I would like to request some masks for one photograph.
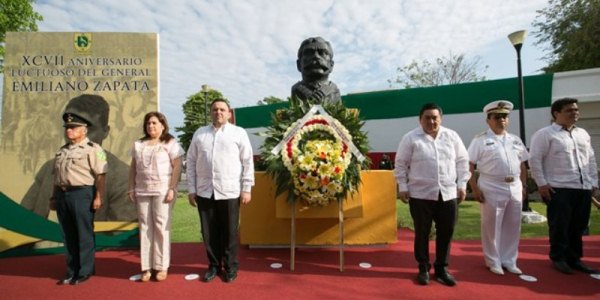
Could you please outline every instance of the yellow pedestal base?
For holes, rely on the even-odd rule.
[[[386,244],[394,243],[397,239],[396,202],[396,186],[392,171],[373,170],[360,172],[362,183],[357,194],[344,202],[344,227],[345,233],[344,240],[346,245],[363,245]],[[275,200],[275,182],[264,172],[255,172],[255,185],[252,191],[252,201],[246,205],[242,205],[241,212],[240,241],[243,245],[264,246],[290,245],[291,219],[291,206],[285,202],[285,197],[279,197]],[[337,202],[329,206],[324,208],[314,207],[299,212],[296,216],[296,245],[339,245]]]

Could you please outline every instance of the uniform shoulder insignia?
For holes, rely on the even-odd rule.
[[[107,160],[107,156],[106,152],[102,150],[103,151],[100,151],[96,152],[96,154],[97,158],[101,161],[105,161]]]
[[[522,143],[520,139],[521,138],[516,135],[511,133],[509,133],[510,136],[513,140],[513,144],[520,144]]]
[[[475,137],[480,137],[486,134],[486,131],[482,131],[484,132],[481,132],[475,135]]]

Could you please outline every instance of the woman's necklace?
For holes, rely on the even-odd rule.
[[[142,163],[143,167],[147,168],[153,165],[155,158],[155,154],[157,150],[158,143],[152,144],[151,145],[149,140],[148,142],[146,142],[142,143],[142,151],[141,149]],[[146,148],[149,148],[150,153],[149,154],[149,160],[146,160],[146,154],[145,156]]]

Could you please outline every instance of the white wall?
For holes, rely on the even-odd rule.
[[[581,102],[591,102],[600,101],[600,68],[594,68],[592,69],[587,69],[574,71],[555,73],[554,76],[552,92],[552,99],[553,101],[560,98],[567,97],[577,98]]]
[[[582,124],[591,127],[600,127],[600,68],[590,69],[558,73],[554,74],[551,101],[566,97],[571,97],[579,99]],[[401,137],[409,131],[418,126],[418,118],[414,117],[395,119],[368,120],[363,128],[368,134],[372,152],[395,152]],[[473,113],[446,115],[443,118],[443,125],[458,132],[467,147],[475,135],[487,129],[485,121],[485,114],[481,113]],[[525,114],[526,144],[529,145],[534,132],[551,123],[550,107],[526,109]],[[265,131],[265,128],[253,128],[248,130],[254,152],[258,154],[264,138],[255,135],[256,132]],[[511,113],[509,132],[519,135],[519,112],[516,110]],[[598,150],[600,150],[600,141],[598,141]],[[600,130],[598,138],[600,139]]]

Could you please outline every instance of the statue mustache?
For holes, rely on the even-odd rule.
[[[325,69],[325,70],[329,70],[330,69],[330,65],[327,60],[321,59],[313,59],[305,68],[315,67],[319,67]]]

